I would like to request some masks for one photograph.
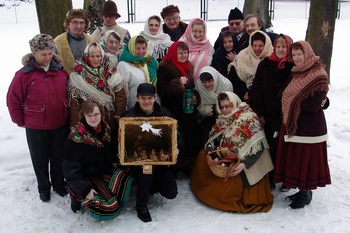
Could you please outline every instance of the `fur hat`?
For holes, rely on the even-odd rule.
[[[122,16],[118,13],[118,11],[117,6],[114,1],[106,1],[104,5],[101,13],[99,14],[102,16],[116,16],[118,18]]]
[[[67,28],[71,20],[75,18],[81,18],[85,20],[85,28],[86,30],[89,24],[89,23],[86,11],[82,9],[72,9],[66,13],[66,17],[64,22],[63,24],[65,28]]]
[[[35,36],[29,41],[30,48],[33,54],[41,50],[50,49],[50,50],[54,50],[55,48],[54,40],[53,39],[50,35],[44,34],[39,34]]]
[[[167,15],[175,13],[180,13],[180,11],[178,7],[179,6],[169,5],[162,9],[162,12],[160,12],[162,18],[164,19]]]
[[[236,7],[233,9],[231,9],[231,10],[228,17],[228,22],[232,20],[236,20],[239,19],[244,20],[244,16],[242,12]]]

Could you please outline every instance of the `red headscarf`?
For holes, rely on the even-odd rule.
[[[273,53],[269,56],[270,61],[271,60],[279,63],[278,65],[278,69],[283,69],[284,67],[285,61],[286,63],[289,59],[290,51],[290,47],[293,42],[293,40],[288,36],[283,34],[279,34],[275,40],[274,43]],[[280,37],[282,37],[285,39],[287,48],[287,52],[285,57],[281,58],[281,59],[277,57],[276,53],[276,49],[277,41]]]
[[[190,61],[189,63],[188,58],[187,56],[187,61],[183,63],[179,62],[177,56],[177,49],[179,44],[185,42],[176,41],[169,47],[168,52],[163,58],[163,60],[172,62],[181,73],[183,75],[188,78],[188,74],[187,73],[190,69]]]

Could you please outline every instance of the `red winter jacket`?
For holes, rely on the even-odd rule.
[[[61,59],[55,54],[47,72],[37,64],[31,54],[27,54],[22,60],[24,67],[18,71],[16,73],[9,87],[7,95],[7,104],[12,121],[21,127],[23,126],[27,128],[43,130],[49,130],[56,129],[63,126],[68,123],[68,114],[67,87],[69,75],[56,60]]]

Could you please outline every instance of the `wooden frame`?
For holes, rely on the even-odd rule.
[[[176,163],[177,157],[177,122],[175,119],[168,117],[125,117],[119,119],[118,145],[119,151],[119,157],[121,165],[172,165]]]

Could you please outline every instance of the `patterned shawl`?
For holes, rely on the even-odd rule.
[[[109,111],[114,111],[114,92],[116,92],[123,89],[124,86],[122,77],[117,72],[116,67],[103,55],[105,55],[101,47],[97,44],[94,41],[85,48],[83,56],[78,60],[74,63],[72,71],[70,75],[68,86],[68,95],[73,97],[75,99],[81,98],[85,100],[89,98],[92,98],[98,101],[100,105],[105,106]],[[100,63],[100,67],[96,68],[92,67],[88,55],[89,48],[92,44],[100,48],[102,57],[102,59]]]
[[[146,79],[148,83],[152,83],[155,87],[157,83],[157,74],[158,62],[151,56],[149,54],[148,49],[144,57],[137,57],[135,54],[136,40],[138,36],[142,36],[143,37],[147,40],[144,36],[140,35],[136,35],[131,38],[128,43],[127,46],[124,47],[123,52],[120,58],[120,61],[124,61],[129,63],[136,67],[139,67],[143,69]]]
[[[233,92],[233,89],[232,84],[227,78],[222,75],[214,68],[209,66],[206,66],[201,69],[200,74],[204,73],[208,73],[212,76],[214,81],[214,85],[212,89],[211,90],[207,90],[203,85],[201,80],[199,79],[195,84],[201,98],[201,102],[204,104],[216,104],[218,95],[220,93],[227,91]]]
[[[90,145],[99,148],[105,147],[103,143],[108,142],[110,142],[111,137],[110,133],[110,129],[108,125],[104,120],[100,123],[103,124],[105,129],[101,140],[91,134],[91,132],[86,128],[84,124],[80,122],[73,128],[68,136],[68,138],[76,143],[82,143]]]
[[[269,148],[263,129],[260,123],[259,118],[245,102],[241,102],[240,98],[232,92],[225,92],[229,97],[230,101],[233,105],[233,109],[232,113],[226,116],[223,116],[219,108],[219,104],[217,100],[217,109],[220,115],[219,116],[209,135],[209,139],[207,143],[213,143],[216,138],[220,139],[220,147],[227,147],[231,151],[237,154],[240,159],[243,160],[247,157],[260,151],[264,148]]]
[[[206,35],[207,33],[207,28],[206,24],[204,20],[200,18],[193,18],[190,22],[185,32],[181,37],[179,40],[184,42],[188,45],[189,49],[189,56],[188,60],[193,64],[194,70],[194,82],[196,82],[199,78],[199,73],[202,67],[206,66],[211,64],[212,58],[213,53],[215,52],[209,40]],[[196,21],[202,21],[204,24],[204,36],[202,40],[201,41],[197,41],[194,37],[192,32],[193,24]]]
[[[286,132],[288,136],[292,136],[296,134],[297,128],[297,122],[301,109],[300,105],[302,101],[311,96],[318,91],[328,91],[328,77],[323,64],[321,64],[319,56],[315,55],[309,43],[305,41],[298,41],[302,46],[304,53],[304,63],[298,66],[294,66],[291,71],[292,80],[291,81],[284,91],[282,95],[282,115],[283,123],[286,127]]]
[[[279,34],[275,40],[274,43],[273,53],[269,56],[270,61],[271,60],[279,63],[278,65],[278,69],[282,69],[284,68],[284,64],[291,58],[289,58],[290,54],[290,47],[293,42],[291,38],[291,37],[288,36],[283,34]],[[276,52],[276,48],[277,42],[280,37],[283,37],[286,43],[287,51],[286,56],[282,58],[281,59],[277,57]]]
[[[168,34],[164,33],[162,25],[160,24],[159,30],[157,31],[156,35],[152,35],[150,31],[149,30],[148,23],[150,18],[148,18],[144,26],[144,29],[140,34],[147,38],[148,42],[148,50],[151,56],[158,60],[162,58],[166,53],[168,49],[171,45],[173,42]]]
[[[241,80],[245,82],[248,89],[250,88],[252,84],[255,77],[256,70],[260,61],[267,57],[272,53],[273,49],[272,45],[271,40],[267,34],[262,31],[258,30],[255,30],[251,35],[249,39],[249,43],[248,47],[239,52],[235,58],[235,59],[229,66],[229,71],[232,64],[235,68],[238,76]],[[259,32],[265,36],[265,44],[264,48],[262,52],[259,56],[256,56],[253,50],[253,48],[251,44],[251,39],[254,34]]]

